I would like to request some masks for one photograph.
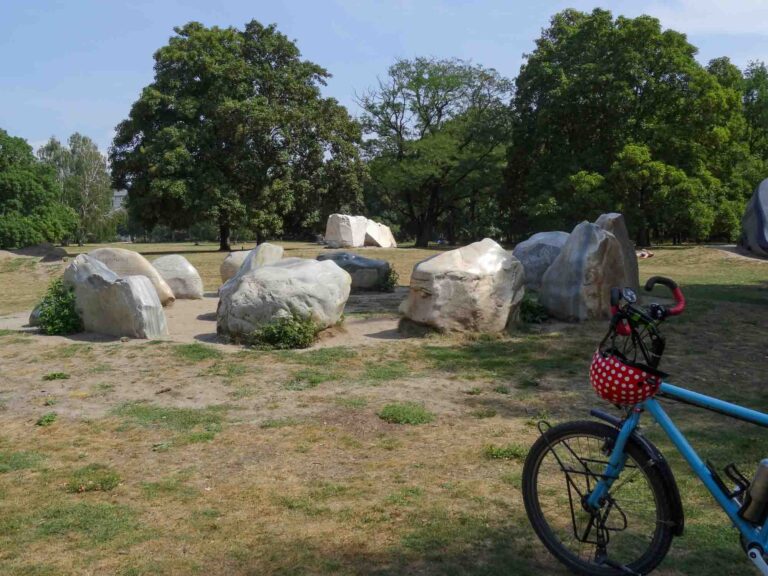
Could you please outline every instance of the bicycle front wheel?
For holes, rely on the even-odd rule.
[[[647,574],[660,563],[668,551],[672,538],[672,518],[670,504],[660,472],[649,463],[645,452],[637,443],[629,442],[625,451],[627,458],[623,472],[614,482],[600,510],[592,511],[585,505],[586,498],[602,477],[618,432],[614,427],[591,421],[575,421],[556,426],[546,431],[532,447],[525,462],[523,474],[523,495],[526,511],[535,531],[543,543],[558,560],[575,573],[587,576],[616,576],[630,574]]]

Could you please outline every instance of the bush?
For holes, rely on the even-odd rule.
[[[390,267],[387,275],[380,283],[378,287],[380,291],[385,292],[393,292],[397,286],[399,279],[399,275],[395,269],[390,265]]]
[[[295,317],[281,318],[255,331],[246,339],[248,344],[265,349],[294,349],[310,347],[316,340],[320,328],[310,319],[304,319]]]
[[[545,307],[539,303],[537,297],[527,292],[522,301],[520,307],[520,317],[523,323],[530,323],[539,324],[547,320],[549,316]]]
[[[50,335],[78,333],[83,329],[82,322],[75,309],[75,295],[73,290],[65,285],[61,279],[55,279],[49,286],[47,292],[39,306],[39,326],[44,333]]]

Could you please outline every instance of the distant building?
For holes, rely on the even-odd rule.
[[[127,196],[127,190],[117,190],[113,191],[112,210],[115,211],[120,209],[124,207]]]

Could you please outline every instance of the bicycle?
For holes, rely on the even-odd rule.
[[[522,486],[525,508],[533,529],[547,549],[572,572],[586,576],[646,575],[655,569],[667,554],[673,538],[684,533],[684,511],[673,472],[659,449],[643,436],[638,427],[643,412],[650,413],[740,533],[742,545],[749,559],[764,576],[768,575],[768,459],[761,461],[751,483],[732,463],[722,471],[734,485],[730,489],[712,463],[703,461],[660,404],[661,399],[676,401],[768,428],[767,414],[664,382],[667,375],[657,369],[666,343],[658,328],[667,318],[681,314],[685,308],[685,297],[675,282],[665,277],[652,277],[644,286],[649,293],[657,283],[671,289],[676,305],[669,307],[656,303],[639,306],[633,289],[611,289],[611,319],[609,330],[595,354],[590,369],[590,381],[598,394],[623,410],[622,419],[595,409],[589,413],[603,422],[583,419],[554,426],[539,422],[540,436],[531,448],[524,464]]]

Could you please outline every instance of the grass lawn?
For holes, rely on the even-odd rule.
[[[587,416],[590,407],[601,404],[588,386],[586,374],[591,353],[606,329],[605,323],[565,324],[550,322],[497,338],[445,336],[392,340],[367,348],[322,348],[305,352],[222,351],[199,344],[160,342],[78,342],[0,331],[0,574],[237,575],[564,575],[528,527],[519,493],[522,459],[537,435],[535,424],[541,418],[554,422]],[[673,382],[768,411],[768,263],[741,259],[710,248],[657,249],[655,258],[641,262],[641,277],[664,273],[680,281],[690,301],[687,315],[667,322],[668,350],[663,366]],[[686,530],[657,574],[723,576],[751,573],[734,531],[649,420],[645,431],[666,450],[680,486],[686,512]],[[703,455],[722,467],[734,460],[749,477],[759,459],[768,456],[767,431],[675,405],[669,411]],[[0,259],[1,313],[28,309],[63,265]],[[172,247],[201,269],[207,290],[215,290],[222,253],[185,244]],[[435,252],[408,249],[374,252],[394,262],[405,285],[414,263]],[[310,244],[285,243],[287,255],[313,256],[323,249]],[[144,253],[167,252],[168,244],[142,247]]]

